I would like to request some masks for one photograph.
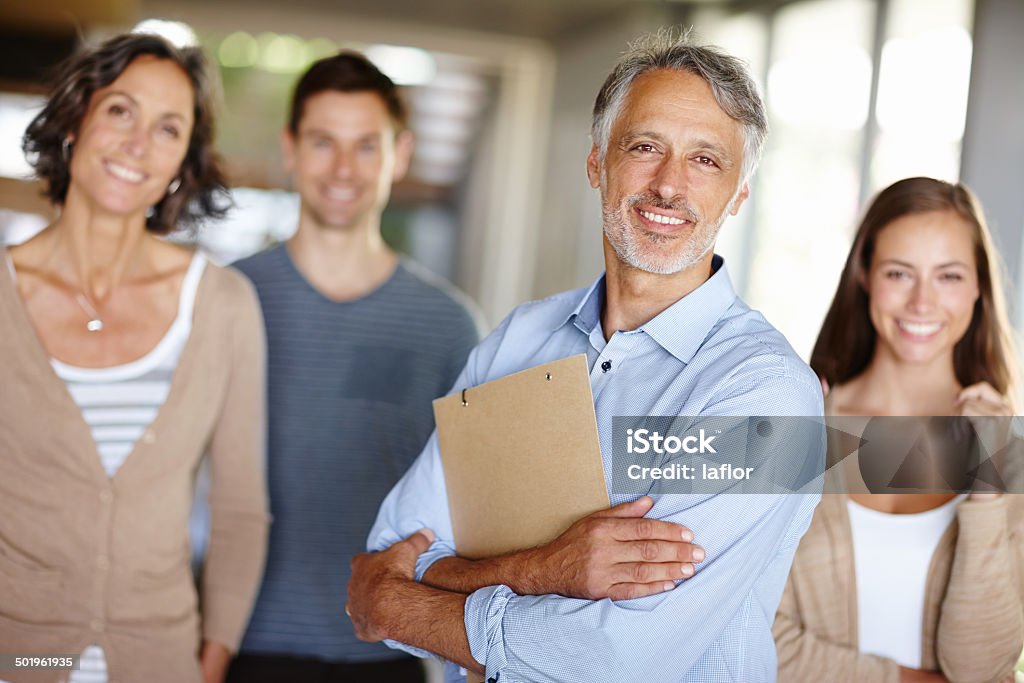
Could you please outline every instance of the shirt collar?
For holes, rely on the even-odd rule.
[[[601,274],[590,287],[583,292],[573,310],[561,320],[555,328],[556,330],[573,320],[575,326],[583,332],[588,334],[597,325],[604,302],[605,282],[605,275]]]
[[[686,363],[690,361],[714,326],[733,303],[737,297],[722,256],[714,255],[712,262],[712,276],[696,289],[680,299],[644,325],[640,329],[681,362]],[[559,328],[570,321],[584,333],[589,333],[598,323],[604,302],[605,278],[603,273],[581,296],[577,305],[559,324]]]

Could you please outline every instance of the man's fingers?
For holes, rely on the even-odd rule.
[[[613,585],[609,590],[608,595],[609,599],[615,601],[639,598],[666,592],[675,588],[675,583],[671,581],[647,583],[622,583]]]
[[[591,515],[594,517],[606,517],[629,518],[641,517],[645,514],[653,507],[654,503],[653,499],[649,496],[642,496],[636,500],[622,503],[607,510],[600,511]]]
[[[630,583],[643,584],[653,584],[690,578],[696,572],[693,564],[689,562],[663,562],[659,563],[641,562],[619,563],[613,567],[611,581],[615,584],[626,584]]]
[[[405,543],[409,544],[415,552],[417,556],[421,554],[427,550],[433,542],[435,538],[434,532],[429,529],[425,528],[418,531],[405,539]]]
[[[637,519],[623,519],[615,520],[612,536],[617,540],[624,541],[655,540],[688,543],[694,539],[693,531],[681,525],[656,519],[639,518]]]
[[[649,563],[672,562],[702,562],[706,556],[703,548],[693,544],[676,541],[646,540],[641,540],[626,544],[621,544],[617,550],[620,556],[616,559],[620,562],[644,562]]]

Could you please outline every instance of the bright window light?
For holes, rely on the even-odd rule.
[[[372,45],[365,50],[366,55],[378,68],[392,79],[397,85],[426,85],[432,81],[436,73],[436,65],[432,56],[427,52],[418,48],[383,45]]]
[[[790,124],[809,124],[819,127],[854,131],[862,128],[867,120],[872,69],[871,58],[865,50],[854,47],[841,47],[812,57],[790,58],[777,61],[769,70],[768,85],[772,110],[777,117]]]
[[[159,35],[178,48],[198,46],[198,39],[194,31],[189,25],[179,21],[173,21],[153,18],[145,20],[139,23],[132,29],[132,33],[142,33]]]
[[[0,176],[23,179],[33,176],[33,171],[26,161],[21,148],[22,137],[28,125],[44,106],[44,98],[37,96],[10,94],[0,94]]]
[[[259,47],[255,38],[249,34],[241,31],[230,34],[222,40],[218,49],[218,59],[222,66],[232,68],[246,68],[255,65],[259,56]]]
[[[259,39],[260,47],[260,52],[258,64],[263,69],[272,73],[285,74],[297,73],[306,67],[309,62],[309,55],[305,41],[298,37],[293,35],[262,34]]]
[[[337,45],[331,40],[324,38],[315,38],[307,42],[307,48],[311,59],[316,60],[335,55],[339,49]]]
[[[972,41],[964,27],[952,26],[927,32],[913,38],[892,38],[885,43],[882,55],[876,120],[883,131],[908,133],[948,142],[959,141],[964,132],[972,56]]]

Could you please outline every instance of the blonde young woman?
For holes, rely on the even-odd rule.
[[[937,492],[917,494],[826,494],[798,550],[774,625],[781,681],[857,681],[863,683],[997,681],[1009,677],[1024,645],[1022,569],[1024,565],[1024,508],[1020,496],[1010,494]],[[872,202],[858,230],[834,299],[810,361],[826,389],[826,414],[847,416],[1011,416],[1015,363],[995,257],[979,204],[965,187],[927,178],[910,178],[886,188]]]
[[[262,574],[268,519],[262,458],[264,434],[264,347],[262,323],[254,293],[240,274],[207,263],[202,255],[157,238],[220,211],[217,196],[225,190],[212,147],[211,112],[199,52],[176,49],[157,36],[127,35],[75,56],[64,68],[44,108],[25,133],[24,147],[60,213],[54,223],[26,243],[7,249],[0,270],[0,560],[0,652],[83,655],[81,671],[0,670],[0,678],[16,681],[134,681],[188,683],[222,681],[230,653],[237,648]],[[197,465],[205,451],[210,453],[212,529],[202,585],[202,616],[191,574],[188,523]]]

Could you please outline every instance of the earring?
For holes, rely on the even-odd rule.
[[[167,194],[168,196],[172,195],[180,188],[181,182],[180,178],[175,178],[170,184],[168,188]]]
[[[65,137],[61,144],[61,153],[62,159],[65,164],[69,163],[72,145],[73,144],[70,137]]]

